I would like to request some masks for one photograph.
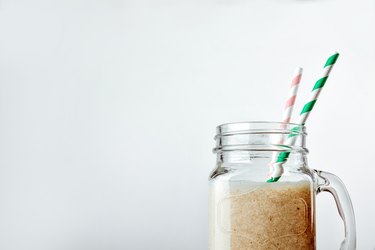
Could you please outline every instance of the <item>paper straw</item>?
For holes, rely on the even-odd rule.
[[[290,122],[295,102],[297,94],[303,71],[302,67],[297,67],[293,75],[292,81],[290,86],[287,100],[284,108],[282,120],[281,129],[285,129],[286,125],[286,124]],[[274,151],[270,165],[269,177],[270,177],[273,171],[273,164],[276,163],[278,154]],[[283,144],[283,136],[281,135],[279,139],[278,144]]]
[[[303,69],[299,67],[298,67],[295,72],[293,78],[289,91],[288,96],[284,109],[282,120],[283,124],[289,123],[290,122],[297,94],[299,85],[301,80]]]
[[[339,53],[335,52],[328,58],[324,66],[323,70],[319,79],[315,84],[313,88],[308,102],[304,106],[300,114],[297,124],[304,125],[306,122],[318,98],[320,93],[326,82],[332,69],[336,62],[338,57],[339,57]],[[276,161],[273,165],[273,171],[270,178],[266,182],[275,182],[279,180],[283,173],[283,165],[286,161],[290,154],[290,151],[279,153],[278,157]],[[296,136],[299,133],[292,133],[287,137],[286,145],[293,145],[296,140]],[[299,129],[299,126],[297,126],[291,129],[295,131]]]

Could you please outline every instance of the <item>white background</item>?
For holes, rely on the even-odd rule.
[[[375,73],[375,0],[197,0],[182,1],[60,0],[54,1],[0,0],[0,250],[109,250],[114,249],[207,250],[207,179],[216,159],[211,152],[215,126],[225,122],[255,120],[280,120],[283,107],[294,68],[301,65],[305,69],[296,108],[300,110],[320,72],[326,58],[335,49],[342,54],[307,124],[309,133],[308,141],[310,166],[337,173],[346,184],[355,207],[358,236],[358,249],[375,249],[374,141]],[[343,228],[331,196],[322,194],[318,199],[317,224],[318,249],[337,249],[343,236]]]

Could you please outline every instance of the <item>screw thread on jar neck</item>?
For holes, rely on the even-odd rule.
[[[241,122],[239,123],[234,123],[224,124],[217,127],[217,133],[215,137],[216,142],[216,146],[213,151],[217,154],[217,161],[225,163],[248,163],[267,160],[272,161],[272,155],[282,152],[291,152],[289,156],[289,163],[296,161],[298,162],[305,161],[305,156],[308,152],[305,146],[306,138],[305,126],[290,123],[264,122]],[[293,145],[288,144],[288,138],[293,137]]]

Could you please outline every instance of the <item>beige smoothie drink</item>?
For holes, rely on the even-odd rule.
[[[311,192],[311,187],[309,182],[305,181],[298,182],[256,183],[227,182],[227,185],[220,184],[213,187],[216,183],[212,183],[210,198],[211,213],[210,218],[210,250],[243,250],[248,249],[254,250],[287,249],[315,249],[315,232],[313,204],[314,198]]]

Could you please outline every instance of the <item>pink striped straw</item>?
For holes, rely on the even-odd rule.
[[[281,128],[284,129],[286,128],[286,124],[290,122],[298,90],[302,75],[303,71],[302,67],[298,67],[295,71],[290,87],[287,100],[284,109],[282,120]],[[278,154],[278,153],[274,152],[272,158],[272,160],[269,166],[270,166],[270,171],[268,175],[270,176],[273,171],[274,166],[272,165],[276,162]],[[283,136],[281,135],[279,139],[278,144],[282,144],[283,142]]]
[[[296,68],[289,91],[287,100],[285,106],[282,119],[282,123],[284,124],[283,128],[284,126],[285,128],[285,124],[290,122],[297,94],[299,85],[301,80],[303,69],[299,67],[297,68]]]

